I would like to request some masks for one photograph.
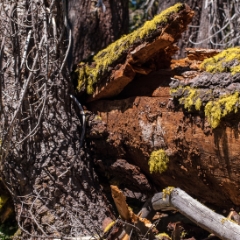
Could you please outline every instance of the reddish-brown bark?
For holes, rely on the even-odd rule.
[[[240,204],[239,197],[239,187],[240,183],[239,166],[239,125],[238,121],[239,115],[236,115],[227,119],[216,129],[212,130],[208,122],[201,114],[193,113],[188,113],[179,108],[174,107],[169,91],[170,78],[174,76],[184,80],[184,74],[187,76],[186,80],[200,74],[197,67],[202,60],[204,55],[215,54],[218,52],[199,50],[189,49],[190,58],[196,60],[184,59],[186,60],[173,61],[172,70],[161,70],[152,73],[147,76],[139,75],[119,94],[116,100],[99,100],[87,105],[89,109],[100,116],[107,125],[108,136],[105,140],[92,141],[92,146],[95,152],[102,158],[112,159],[113,163],[117,159],[122,158],[139,167],[142,172],[149,178],[160,191],[162,187],[171,186],[175,186],[180,187],[189,193],[204,201],[223,207],[231,206]],[[149,157],[152,151],[161,148],[167,149],[170,159],[167,171],[161,174],[157,173],[150,174],[148,163]],[[175,76],[180,69],[191,68],[191,63],[195,67],[193,76],[190,75],[183,71],[181,75]],[[110,174],[114,175],[114,171]]]

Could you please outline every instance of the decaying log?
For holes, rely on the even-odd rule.
[[[150,207],[156,211],[161,210],[171,210],[174,208],[180,212],[195,223],[204,229],[214,234],[218,237],[225,240],[240,240],[240,226],[233,221],[228,219],[221,215],[216,213],[188,195],[187,193],[178,188],[174,188],[168,187],[170,188],[165,189],[161,192],[156,194],[152,197]],[[142,215],[142,217],[148,217],[143,215]]]
[[[185,4],[176,4],[176,5],[164,11],[152,20],[145,23],[143,27],[126,36],[124,36],[94,56],[93,61],[91,64],[80,63],[76,72],[78,80],[78,91],[81,93],[86,92],[90,95],[87,101],[93,101],[99,99],[112,97],[118,95],[129,82],[131,82],[136,74],[137,73],[147,74],[158,67],[152,61],[156,55],[161,56],[161,61],[163,65],[170,60],[172,55],[176,52],[177,47],[173,45],[181,36],[181,33],[185,31],[193,16],[193,11]]]
[[[239,173],[239,148],[240,140],[239,136],[240,124],[239,103],[240,81],[240,74],[229,72],[207,72],[200,68],[203,59],[209,56],[209,52],[216,56],[212,59],[217,63],[216,59],[224,60],[217,51],[190,49],[188,58],[177,60],[173,60],[168,68],[153,72],[146,76],[138,74],[131,83],[127,85],[114,101],[105,99],[96,101],[87,105],[88,109],[99,115],[103,123],[107,123],[107,143],[103,143],[104,139],[91,142],[95,152],[102,159],[106,158],[113,159],[112,164],[119,158],[124,159],[128,162],[139,167],[141,172],[146,174],[156,186],[163,188],[169,185],[177,186],[199,198],[219,207],[227,209],[240,204],[239,195],[239,186],[240,182]],[[151,152],[164,148],[168,154],[169,159],[167,171],[162,173],[157,172],[150,174],[148,162]],[[222,65],[226,70],[238,68],[237,58]],[[239,48],[221,52],[222,56],[235,56],[239,52]],[[212,102],[217,114],[213,115],[214,111],[207,111],[205,116],[205,107]],[[201,101],[200,111],[195,109],[198,97]],[[196,58],[200,52],[200,59]],[[179,78],[173,82],[172,78]],[[217,67],[211,68],[216,71]],[[196,59],[191,60],[191,56]]]
[[[204,59],[212,57],[221,52],[223,50],[217,49],[209,49],[197,48],[199,49],[193,48],[186,48],[185,50],[188,58],[191,60],[194,60],[203,61]]]

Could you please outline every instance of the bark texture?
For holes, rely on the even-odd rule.
[[[30,239],[53,237],[66,237],[88,235],[93,235],[101,231],[101,225],[104,218],[109,217],[114,218],[113,211],[106,198],[99,183],[98,177],[93,167],[92,159],[87,151],[82,151],[80,137],[82,124],[80,111],[76,103],[69,98],[73,90],[69,72],[65,64],[71,37],[74,39],[72,47],[70,60],[77,62],[84,57],[88,56],[89,52],[98,50],[122,34],[127,25],[127,15],[126,1],[111,1],[105,2],[107,10],[103,15],[98,8],[94,13],[95,23],[89,23],[91,13],[90,5],[91,1],[69,1],[69,5],[65,5],[67,1],[48,1],[38,2],[30,1],[14,1],[10,4],[7,0],[0,4],[1,18],[1,32],[2,36],[0,53],[1,73],[1,178],[7,187],[14,202],[16,216],[23,238]],[[69,16],[65,9],[69,8]],[[92,37],[96,32],[96,38]],[[117,14],[112,15],[116,10]]]
[[[189,112],[175,105],[169,92],[170,90],[171,77],[179,77],[187,86],[189,81],[193,84],[203,83],[206,93],[209,88],[209,82],[204,73],[198,77],[199,73],[198,67],[204,50],[197,50],[194,57],[193,50],[188,50],[191,54],[190,58],[173,61],[171,65],[172,69],[167,71],[163,69],[145,76],[137,76],[118,96],[116,100],[98,100],[88,105],[89,109],[98,114],[107,125],[108,137],[103,140],[92,141],[92,147],[101,159],[111,159],[112,165],[118,158],[125,159],[130,163],[139,167],[143,174],[152,181],[157,189],[168,186],[177,186],[192,194],[198,198],[221,207],[229,207],[239,205],[239,155],[238,151],[239,141],[239,114],[228,116],[216,129],[212,129],[203,113]],[[152,151],[164,148],[169,157],[167,172],[150,174],[148,162]],[[219,85],[214,87],[225,91],[226,85],[231,84],[232,80],[229,76],[222,80],[226,73],[214,75]],[[213,51],[205,51],[206,56],[218,53]],[[234,82],[239,82],[236,74]],[[115,173],[111,172],[112,176],[117,177]],[[239,84],[233,84],[236,88]],[[202,82],[204,78],[207,82]]]
[[[123,0],[115,1],[113,0],[103,1],[106,7],[106,11],[104,12],[102,7],[96,7],[97,1],[80,0],[69,0],[68,3],[68,13],[69,23],[71,27],[72,31],[74,37],[70,56],[69,61],[70,66],[77,64],[84,59],[86,60],[92,56],[112,42],[119,38],[123,34],[127,33],[128,29],[129,16],[128,15],[128,0]]]

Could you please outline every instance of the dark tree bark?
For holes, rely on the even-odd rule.
[[[102,7],[96,7],[97,1],[81,0],[70,0],[68,4],[68,13],[70,26],[72,30],[73,36],[73,42],[69,61],[70,67],[84,59],[87,59],[97,52],[105,47],[110,43],[117,39],[122,35],[127,33],[128,29],[129,16],[128,15],[128,0],[123,0],[115,1],[113,0],[103,1],[107,10],[104,12]]]
[[[107,217],[114,218],[112,210],[102,190],[90,156],[87,151],[81,148],[81,137],[82,127],[80,111],[75,101],[70,99],[70,95],[73,91],[70,73],[65,63],[70,43],[67,39],[72,37],[72,47],[70,51],[70,65],[88,57],[92,51],[96,52],[124,33],[127,27],[128,18],[127,1],[104,1],[107,11],[103,14],[99,8],[94,12],[90,7],[91,1],[69,1],[68,10],[69,21],[67,21],[66,1],[39,1],[24,0],[12,2],[4,1],[0,4],[1,18],[1,25],[0,30],[2,35],[0,52],[1,80],[1,147],[0,176],[11,194],[14,202],[17,221],[25,239],[47,238],[48,236],[65,237],[88,235],[92,235],[100,231],[102,221]]]

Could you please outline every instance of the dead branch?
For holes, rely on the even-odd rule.
[[[177,210],[198,225],[211,233],[213,233],[218,237],[225,240],[236,240],[240,239],[240,226],[236,223],[228,219],[221,215],[216,213],[199,202],[191,197],[185,192],[178,188],[173,188],[169,187],[169,188],[163,190],[163,192],[155,194],[149,203],[145,205],[145,208],[151,208],[156,211],[159,210],[173,210],[173,209]],[[142,211],[141,217],[147,217],[150,211]]]

